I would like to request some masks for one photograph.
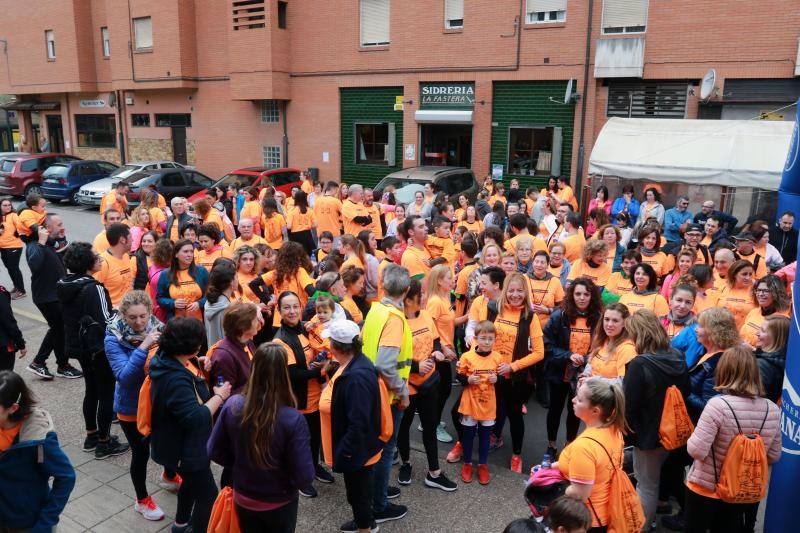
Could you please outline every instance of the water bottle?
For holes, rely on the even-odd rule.
[[[217,386],[220,387],[224,385],[224,377],[221,375],[219,375],[217,381]]]
[[[550,468],[552,463],[550,455],[547,453],[545,453],[542,460],[541,465],[542,468]]]

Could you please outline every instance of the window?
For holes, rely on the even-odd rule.
[[[559,175],[561,164],[562,128],[546,126],[511,126],[509,135],[508,174],[519,176]]]
[[[458,29],[463,28],[464,10],[464,0],[445,0],[445,29]]]
[[[287,29],[287,15],[288,3],[283,1],[278,1],[278,29]]]
[[[133,127],[150,127],[151,123],[150,122],[150,114],[131,114],[131,123]]]
[[[115,165],[107,162],[98,162],[97,165],[102,173],[108,173],[110,174],[119,168]]]
[[[100,32],[101,30],[101,37],[102,49],[103,57],[110,57],[110,44],[109,31],[107,27],[101,27]]]
[[[80,165],[78,175],[84,177],[95,176],[100,173],[98,167],[93,163],[85,163]]]
[[[156,114],[155,117],[157,127],[191,127],[191,114]]]
[[[607,117],[640,118],[685,118],[686,110],[688,87],[686,83],[654,83],[621,83],[609,84],[607,110]]]
[[[280,114],[278,102],[277,100],[261,100],[261,123],[278,123],[280,119]]]
[[[566,18],[567,0],[527,0],[526,5],[526,24],[535,24],[559,22],[564,22]]]
[[[278,146],[263,146],[262,149],[263,163],[265,167],[272,168],[281,168],[281,148]]]
[[[84,115],[75,115],[75,125],[78,139],[77,146],[88,147],[116,147],[116,134],[115,119],[114,115],[90,114]]]
[[[39,165],[40,159],[36,157],[36,159],[27,160],[22,162],[20,166],[20,172],[31,172],[35,171],[39,169]]]
[[[46,30],[45,33],[46,43],[46,47],[47,55],[48,59],[53,60],[56,58],[55,42],[54,37],[54,30]]]
[[[390,0],[360,0],[360,40],[361,46],[373,46],[388,45],[390,42]]]
[[[193,184],[204,188],[208,188],[213,184],[213,180],[202,174],[198,172],[190,172],[188,171],[183,173],[186,177],[189,184]]]
[[[300,177],[298,172],[282,172],[280,173],[272,174],[268,176],[269,181],[276,187],[286,185],[300,181]]]
[[[161,185],[165,187],[183,187],[185,183],[183,173],[178,171],[175,171],[164,174],[161,179]]]
[[[641,33],[646,31],[646,26],[648,6],[648,0],[604,0],[602,18],[602,30],[603,34],[635,33]]]
[[[356,132],[356,164],[363,164],[395,166],[395,127],[394,123],[363,123],[359,124],[355,124]]]
[[[266,24],[266,10],[264,0],[234,0],[232,4],[232,15],[233,27],[234,31],[265,28]]]
[[[451,174],[443,178],[436,182],[436,185],[444,189],[451,198],[458,194],[468,190],[476,182],[472,172],[463,172],[456,174]]]
[[[133,18],[135,38],[135,48],[138,50],[143,50],[152,49],[153,45],[152,20],[151,17]]]

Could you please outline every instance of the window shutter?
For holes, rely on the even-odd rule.
[[[134,19],[135,39],[136,48],[153,48],[152,19],[149,17],[145,17]]]
[[[445,21],[462,20],[464,17],[464,4],[463,0],[445,0]]]
[[[560,11],[566,11],[567,7],[567,0],[527,0],[526,13]]]
[[[646,26],[648,2],[648,0],[604,0],[603,11],[603,28]]]
[[[562,147],[563,141],[563,127],[554,127],[553,130],[552,164],[550,174],[553,176],[561,176],[561,171]]]
[[[361,0],[361,45],[389,44],[390,40],[390,0]]]

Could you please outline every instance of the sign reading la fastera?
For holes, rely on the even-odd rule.
[[[424,106],[439,105],[444,106],[474,106],[475,100],[475,91],[473,83],[443,83],[441,84],[425,84],[421,86],[421,104]]]

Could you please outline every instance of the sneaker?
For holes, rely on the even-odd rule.
[[[122,455],[129,450],[129,445],[120,443],[117,439],[111,438],[107,441],[98,441],[94,452],[96,460],[103,460],[109,457]]]
[[[340,531],[343,533],[358,533],[358,528],[354,520],[352,520],[347,522],[340,527]],[[378,525],[373,521],[373,522],[370,528],[370,533],[377,533],[380,529]]]
[[[320,482],[328,484],[334,483],[335,480],[332,474],[325,468],[322,465],[318,464],[315,467],[315,479]]]
[[[307,487],[299,490],[299,493],[303,496],[307,498],[315,498],[319,495],[317,491],[312,484]]]
[[[439,477],[432,477],[429,471],[425,478],[424,482],[427,487],[436,488],[446,492],[452,492],[458,489],[457,484],[447,478],[444,472],[440,472]]]
[[[54,379],[54,376],[50,372],[46,366],[46,365],[33,362],[26,366],[27,370],[37,375],[43,379],[49,381]]]
[[[154,521],[158,521],[163,519],[165,515],[162,509],[157,506],[153,500],[151,495],[146,498],[135,502],[134,507],[134,511],[140,513],[147,520]]]
[[[466,483],[471,483],[473,479],[473,468],[472,464],[466,463],[462,465],[461,474],[461,479]]]
[[[18,300],[26,297],[27,296],[26,292],[17,290],[14,290],[11,294],[11,299],[14,300]]]
[[[463,452],[462,444],[458,440],[445,458],[448,463],[457,463],[462,460]]]
[[[398,483],[402,485],[410,485],[411,481],[412,465],[409,463],[405,463],[400,466],[398,476]]]
[[[436,432],[436,437],[438,441],[444,443],[448,443],[453,442],[453,438],[446,430],[445,422],[441,422],[437,427]]]
[[[182,478],[177,472],[173,478],[168,478],[166,473],[163,470],[157,483],[160,487],[172,493],[177,493],[180,488],[182,482]]]
[[[83,448],[83,452],[93,452],[97,445],[99,438],[97,432],[92,433],[87,435],[84,441]]]
[[[493,434],[490,434],[489,452],[492,452],[504,446],[504,442],[502,437],[498,437]]]
[[[490,480],[490,475],[488,465],[484,464],[478,464],[478,480],[481,485],[485,485],[489,484]]]
[[[550,456],[551,463],[553,463],[557,461],[557,449],[554,447],[548,446],[545,453]]]
[[[192,533],[193,530],[190,524],[187,524],[180,526],[174,523],[173,524],[171,528],[171,533]]]
[[[520,455],[512,454],[510,469],[513,472],[517,473],[521,473],[522,469],[522,459]]]
[[[62,378],[71,379],[77,379],[82,377],[83,373],[79,370],[75,368],[68,364],[58,367],[55,375]]]
[[[389,500],[398,498],[401,494],[401,492],[400,488],[393,486],[388,486],[387,489],[387,499],[390,499]]]
[[[395,449],[392,462],[392,465],[396,465],[400,464],[400,460],[399,451],[396,449]]]
[[[673,531],[685,531],[685,519],[684,515],[683,510],[674,515],[662,517],[661,522],[662,526],[667,529]]]
[[[379,524],[390,521],[399,520],[406,516],[408,510],[406,506],[389,503],[383,511],[374,513],[375,522]]]

